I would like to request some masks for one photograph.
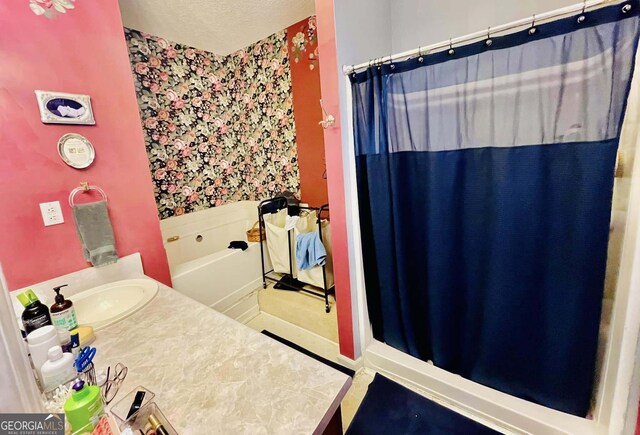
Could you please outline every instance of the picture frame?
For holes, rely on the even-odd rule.
[[[37,100],[42,122],[46,124],[65,124],[88,125],[95,125],[95,121],[89,95],[77,94],[39,90],[35,90]]]

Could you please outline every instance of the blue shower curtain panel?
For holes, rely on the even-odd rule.
[[[390,65],[376,66],[352,75],[357,178],[368,309],[375,338],[441,368],[500,391],[574,415],[586,416],[591,401],[605,273],[616,153],[630,85],[638,39],[638,3],[632,2],[630,11],[623,12],[621,4],[586,13],[583,23],[574,16],[511,35],[454,48],[455,54],[438,53]]]

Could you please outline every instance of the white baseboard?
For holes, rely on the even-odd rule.
[[[256,304],[257,302],[257,292],[258,288],[261,288],[262,282],[262,278],[258,278],[234,291],[210,306],[220,312],[226,313],[225,312],[232,309],[233,307],[248,297],[251,297],[254,292],[256,293]]]
[[[245,324],[260,314],[259,308],[257,304],[256,304],[241,314],[236,317],[231,317],[233,318],[237,321],[243,324]]]
[[[302,347],[322,357],[334,362],[338,362],[339,350],[338,344],[324,337],[314,333],[299,326],[265,312],[260,312],[258,317],[254,320],[253,325],[249,325],[257,330],[266,329],[273,333]]]
[[[352,370],[356,372],[360,369],[364,367],[364,358],[360,357],[354,360],[343,355],[339,354],[337,357],[337,362],[343,366]]]
[[[235,303],[227,307],[224,311],[219,311],[223,314],[243,324],[248,322],[253,318],[260,314],[257,295],[257,292],[253,292],[243,298]],[[215,305],[211,308],[218,310]]]
[[[481,385],[436,367],[377,341],[373,341],[365,351],[365,367],[397,380],[401,383],[412,387],[426,397],[471,418],[502,432],[523,434],[576,435],[592,435],[600,432],[595,422],[557,411],[523,400]]]

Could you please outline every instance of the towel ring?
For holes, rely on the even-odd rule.
[[[74,199],[77,193],[85,193],[94,190],[100,193],[102,197],[105,202],[107,201],[107,196],[103,189],[93,185],[89,185],[88,182],[81,182],[80,187],[76,187],[76,188],[72,190],[69,196],[69,204],[72,208],[75,204]]]

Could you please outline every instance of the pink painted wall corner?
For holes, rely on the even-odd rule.
[[[0,77],[0,142],[3,155],[0,159],[0,225],[0,258],[11,290],[88,267],[84,260],[67,199],[70,191],[84,181],[100,186],[109,195],[109,209],[120,257],[140,251],[147,275],[170,285],[170,274],[162,239],[122,24],[117,0],[78,0],[73,9],[52,19],[34,15],[27,1],[0,1],[0,26],[4,30],[0,42]],[[41,124],[35,93],[37,89],[90,95],[96,121],[95,126]],[[68,167],[57,155],[57,143],[62,134],[77,132],[91,141],[96,151],[96,160],[90,168],[81,171]],[[66,223],[45,228],[40,215],[39,202],[60,201]]]

